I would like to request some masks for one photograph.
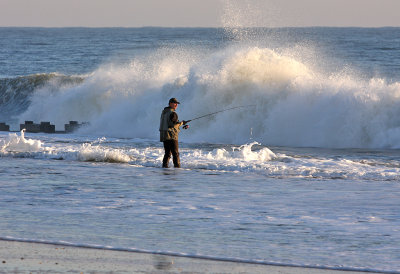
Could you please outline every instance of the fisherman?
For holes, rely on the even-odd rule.
[[[178,146],[178,136],[180,131],[180,127],[184,124],[184,129],[188,129],[188,125],[185,125],[190,121],[179,121],[178,116],[176,112],[177,107],[180,102],[175,98],[171,98],[169,101],[169,106],[164,108],[161,115],[160,120],[160,128],[159,126],[160,134],[160,141],[163,142],[165,152],[162,165],[163,168],[168,168],[169,161],[172,153],[173,159],[173,163],[175,168],[180,168],[180,162]]]

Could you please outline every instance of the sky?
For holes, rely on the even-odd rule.
[[[333,26],[341,27],[346,26],[369,27],[400,26],[400,0],[0,0],[0,26],[55,27],[133,27],[152,26],[175,27],[272,27]]]

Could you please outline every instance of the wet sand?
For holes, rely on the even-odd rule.
[[[166,255],[158,255],[146,253],[110,250],[62,245],[0,240],[0,273],[271,273],[290,274],[321,273],[325,274],[344,273],[368,273],[366,272],[350,271],[297,267],[282,266],[236,262]]]

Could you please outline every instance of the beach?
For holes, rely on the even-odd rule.
[[[0,256],[1,262],[0,273],[118,273],[270,273],[291,274],[322,273],[326,274],[343,273],[368,273],[366,272],[350,271],[301,267],[295,267],[237,262],[186,257],[134,252],[90,248],[76,247],[65,245],[0,240]]]

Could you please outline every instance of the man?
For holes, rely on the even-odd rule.
[[[177,107],[180,102],[175,98],[171,98],[169,101],[169,106],[164,108],[161,115],[160,120],[160,128],[159,126],[160,134],[160,140],[164,145],[165,152],[162,165],[163,168],[168,168],[169,161],[172,153],[173,159],[173,163],[175,168],[180,168],[180,161],[178,147],[178,137],[180,130],[180,126],[185,125],[184,129],[188,128],[188,121],[184,121],[180,122],[178,119],[178,116],[176,112]]]

